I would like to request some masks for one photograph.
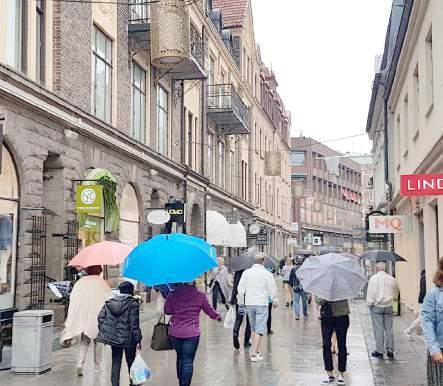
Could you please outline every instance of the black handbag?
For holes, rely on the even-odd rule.
[[[169,323],[166,323],[166,318],[164,314],[160,318],[158,322],[154,327],[153,333],[151,341],[151,348],[156,351],[164,351],[173,349],[172,341],[169,335]]]

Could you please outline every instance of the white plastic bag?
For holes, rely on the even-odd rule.
[[[130,378],[132,383],[138,385],[143,383],[147,381],[151,378],[151,372],[139,353],[137,353],[137,355],[130,369]]]
[[[226,314],[225,316],[224,323],[224,327],[228,329],[233,329],[235,323],[236,317],[235,307],[232,306]]]

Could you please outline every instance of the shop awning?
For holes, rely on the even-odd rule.
[[[229,224],[226,219],[221,213],[214,211],[206,211],[206,238],[208,243],[215,246],[231,247],[238,248],[243,248],[247,246],[245,227],[239,222],[236,224]]]
[[[241,223],[242,222],[237,222],[237,224],[229,224],[231,233],[230,243],[230,247],[239,248],[243,248],[247,247],[247,238],[246,231],[244,227]]]

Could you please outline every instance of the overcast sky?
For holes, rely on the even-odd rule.
[[[261,48],[262,59],[273,68],[279,83],[279,91],[285,103],[286,108],[292,112],[292,136],[299,135],[301,131],[304,135],[322,141],[364,133],[369,105],[373,76],[375,55],[382,54],[392,1],[388,0],[252,0],[256,40]],[[355,138],[337,142],[331,142],[326,145],[341,151],[370,152],[370,143],[365,135]]]

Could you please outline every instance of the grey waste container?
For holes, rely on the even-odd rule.
[[[12,352],[12,356],[11,369],[13,373],[24,374],[40,374],[50,370],[51,365],[53,334],[53,310],[29,310],[15,313],[13,319]]]

